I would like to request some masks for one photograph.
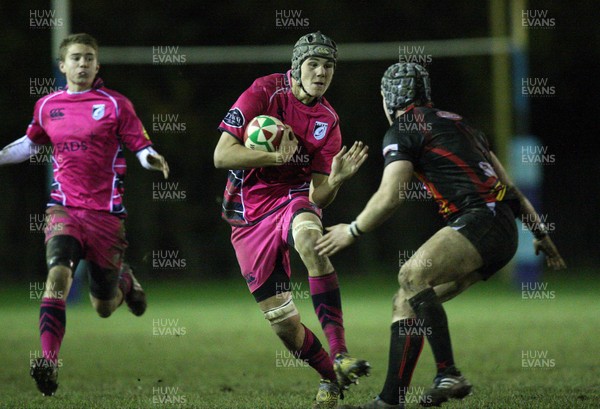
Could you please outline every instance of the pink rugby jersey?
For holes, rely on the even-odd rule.
[[[339,152],[342,143],[338,116],[325,98],[321,98],[312,106],[303,105],[291,92],[291,71],[260,77],[241,95],[231,108],[219,126],[219,130],[230,134],[242,143],[245,128],[249,122],[258,115],[264,114],[276,117],[286,124],[291,126],[299,142],[299,150],[288,164],[278,166],[240,170],[230,170],[224,194],[222,217],[230,224],[236,226],[253,225],[287,203],[298,195],[308,196],[312,172],[329,175],[333,158]]]
[[[59,91],[40,98],[35,105],[33,119],[27,130],[27,136],[36,144],[52,143],[53,183],[48,206],[56,205],[93,210],[104,211],[123,216],[126,214],[122,199],[124,191],[123,181],[126,171],[126,165],[122,147],[126,147],[134,153],[152,145],[149,138],[130,101],[122,95],[104,87],[102,80],[98,78],[90,90],[78,92]]]

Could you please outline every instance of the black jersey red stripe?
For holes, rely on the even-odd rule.
[[[426,106],[412,108],[396,119],[384,137],[383,147],[386,165],[397,160],[408,160],[412,162],[418,179],[424,184],[438,204],[440,213],[447,219],[467,208],[483,206],[487,204],[507,199],[506,188],[499,179],[491,165],[489,144],[484,134],[467,123],[460,115]]]

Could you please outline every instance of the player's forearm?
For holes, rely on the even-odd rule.
[[[23,136],[5,147],[0,152],[0,166],[20,163],[28,159],[32,156],[36,154],[41,150],[42,146],[33,143],[27,136]]]
[[[519,189],[514,186],[511,186],[518,198],[520,205],[520,213],[518,216],[527,229],[531,231],[536,238],[541,238],[548,234],[547,228],[541,219],[539,215],[529,200]]]
[[[333,202],[342,184],[341,182],[332,182],[328,177],[327,181],[321,184],[312,191],[310,200],[322,209],[326,207]]]
[[[547,227],[542,223],[538,214],[531,203],[527,198],[514,184],[504,167],[494,153],[490,151],[490,155],[493,167],[501,182],[507,186],[507,189],[512,189],[518,198],[520,206],[520,214],[516,215],[537,238],[541,238],[547,234]]]
[[[360,233],[370,232],[380,225],[392,215],[402,202],[398,195],[391,195],[387,192],[377,191],[371,198],[364,209],[355,220]]]
[[[240,144],[236,144],[223,151],[220,150],[216,150],[214,156],[214,164],[217,169],[244,169],[265,167],[282,165],[284,162],[279,152],[266,152],[251,150]]]

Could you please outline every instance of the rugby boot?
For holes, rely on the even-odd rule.
[[[31,362],[30,374],[34,379],[37,385],[38,390],[42,392],[43,396],[53,396],[58,387],[57,379],[58,377],[58,366],[53,362],[44,358],[37,358]]]
[[[333,409],[337,408],[338,400],[340,398],[341,392],[340,388],[338,384],[329,380],[321,379],[318,392],[312,407],[314,409]]]
[[[147,302],[145,293],[142,287],[138,281],[133,274],[132,268],[127,264],[123,263],[121,268],[120,275],[129,275],[131,279],[132,285],[131,289],[125,297],[125,301],[129,309],[134,315],[139,316],[143,315],[147,307]]]
[[[434,380],[433,386],[425,392],[419,399],[420,405],[425,407],[438,406],[450,399],[462,399],[472,393],[472,386],[468,380],[460,374],[457,370],[455,374],[439,374]]]
[[[364,376],[369,376],[371,366],[367,361],[354,358],[346,353],[341,353],[335,355],[334,362],[334,370],[338,379],[338,383],[343,390],[348,389],[350,384],[358,384],[359,377]]]

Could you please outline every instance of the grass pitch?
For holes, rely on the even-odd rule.
[[[55,397],[43,398],[28,374],[29,358],[39,353],[38,325],[39,301],[29,291],[30,282],[4,289],[0,292],[0,323],[2,328],[0,386],[0,408],[154,408],[285,409],[309,408],[318,386],[318,375],[288,354],[274,335],[249,294],[242,279],[220,283],[153,283],[142,275],[141,279],[149,296],[149,308],[143,317],[134,317],[123,307],[107,320],[97,317],[86,298],[67,307],[67,330],[60,355],[59,388]],[[548,278],[546,288],[535,293],[524,294],[494,278],[491,282],[479,284],[446,305],[457,365],[474,385],[474,394],[464,400],[444,404],[447,408],[600,408],[600,313],[598,280],[571,280]],[[369,359],[373,368],[372,375],[347,392],[345,403],[356,404],[367,401],[379,392],[386,374],[392,296],[397,282],[391,273],[387,278],[359,277],[341,277],[348,345],[352,354]],[[407,408],[416,408],[417,395],[431,383],[434,367],[430,349],[427,344],[413,378]],[[303,321],[326,343],[313,311],[305,280],[296,281],[294,290]]]

